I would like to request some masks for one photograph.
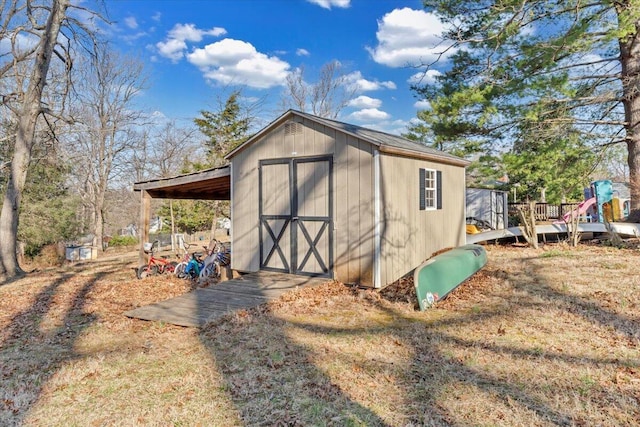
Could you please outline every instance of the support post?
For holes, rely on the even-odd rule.
[[[149,234],[151,198],[147,191],[141,190],[140,218],[139,231],[139,265],[143,264],[147,262],[146,254],[144,252],[144,243],[149,240]]]

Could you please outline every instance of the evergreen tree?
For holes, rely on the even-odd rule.
[[[205,142],[208,152],[208,162],[212,167],[219,166],[225,163],[224,156],[234,148],[246,140],[251,122],[250,118],[242,108],[239,102],[240,91],[233,91],[223,106],[218,112],[213,112],[204,110],[200,111],[201,117],[194,119],[195,123],[206,138]]]
[[[525,120],[520,127],[520,131],[511,151],[505,153],[501,156],[500,161],[511,183],[519,183],[518,193],[522,199],[537,200],[557,204],[573,200],[581,200],[583,196],[583,189],[589,185],[590,175],[596,162],[596,155],[589,143],[581,138],[568,126],[557,125],[549,129],[541,129],[537,126]],[[548,133],[548,137],[543,136]]]
[[[79,202],[78,198],[73,195],[68,186],[68,180],[70,169],[61,158],[56,145],[52,143],[53,134],[46,131],[39,131],[32,152],[32,160],[29,167],[19,214],[18,241],[22,243],[27,255],[35,255],[47,244],[58,242],[76,237],[78,231],[77,206]],[[9,160],[12,155],[12,141],[15,130],[15,124],[7,122],[1,126],[2,132],[5,137],[5,143],[0,145],[0,164]],[[6,168],[2,168],[0,172],[0,188],[7,183]]]
[[[494,154],[510,151],[522,162],[528,157],[536,162],[536,150],[557,161],[572,156],[572,150],[588,144],[596,151],[619,143],[626,144],[632,193],[632,208],[640,209],[640,97],[636,89],[640,80],[640,0],[582,2],[578,0],[567,0],[563,2],[498,0],[477,1],[449,0],[425,0],[425,7],[449,25],[442,57],[450,59],[451,65],[432,84],[415,87],[416,95],[430,102],[431,108],[419,114],[438,144],[449,145],[470,157],[475,153]],[[580,171],[568,168],[567,175],[580,175]],[[413,128],[416,137],[420,138],[422,128]],[[563,135],[554,141],[554,136],[561,128]],[[493,165],[496,172],[503,170],[501,165]]]
[[[24,243],[26,255],[36,255],[45,245],[70,239],[76,236],[78,231],[77,208],[80,202],[78,197],[74,196],[67,185],[69,170],[54,153],[49,153],[45,156],[40,157],[30,165],[27,182],[23,196],[23,202],[21,206],[18,234],[18,240]]]

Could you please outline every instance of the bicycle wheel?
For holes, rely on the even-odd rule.
[[[143,279],[147,277],[148,276],[155,275],[158,273],[157,266],[153,265],[149,266],[145,264],[145,265],[140,266],[137,270],[137,278],[139,279]]]
[[[219,275],[218,272],[217,264],[214,262],[207,264],[203,269],[200,274],[200,279],[205,279],[212,278],[217,279]]]
[[[174,269],[174,273],[177,277],[182,279],[187,277],[186,271],[187,262],[182,262],[178,263]]]

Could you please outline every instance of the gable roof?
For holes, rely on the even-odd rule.
[[[254,143],[266,134],[288,120],[295,116],[301,117],[368,142],[378,148],[381,152],[422,159],[461,166],[467,166],[470,162],[459,157],[434,149],[423,144],[403,137],[367,128],[313,115],[295,110],[289,110],[225,156],[226,159],[230,159],[238,153]]]

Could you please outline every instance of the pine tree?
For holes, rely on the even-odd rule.
[[[485,1],[425,0],[425,7],[450,25],[445,37],[442,60],[449,59],[450,63],[434,84],[415,87],[416,95],[430,102],[431,108],[418,114],[440,144],[449,144],[467,154],[498,154],[508,151],[521,155],[530,151],[527,146],[556,150],[554,158],[568,157],[567,144],[589,144],[594,152],[616,144],[625,144],[627,148],[633,209],[640,209],[640,96],[636,89],[640,82],[640,0],[582,2],[578,0],[567,0],[563,2],[499,0]],[[554,144],[554,133],[563,128],[563,143]],[[495,170],[500,172],[502,165],[496,165]]]
[[[213,167],[222,165],[225,162],[224,157],[227,153],[240,144],[246,139],[251,121],[250,117],[244,114],[238,99],[240,96],[240,91],[233,91],[220,111],[214,112],[204,110],[200,111],[201,117],[194,119],[195,123],[206,138],[205,143],[208,150],[208,163]]]

